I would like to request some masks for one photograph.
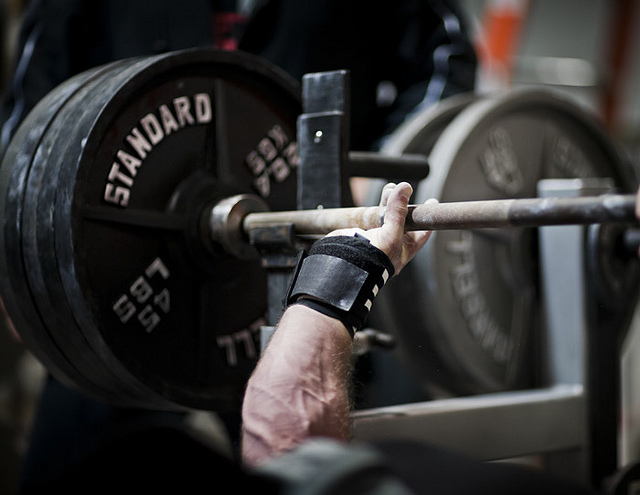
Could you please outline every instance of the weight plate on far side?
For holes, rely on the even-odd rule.
[[[537,241],[534,229],[488,229],[473,231],[436,231],[427,245],[380,296],[384,300],[385,322],[398,336],[400,352],[408,366],[431,393],[442,396],[493,392],[531,386],[537,378],[534,362],[535,343],[541,325],[537,286]],[[537,182],[546,178],[611,178],[622,192],[636,191],[632,172],[593,117],[575,104],[551,92],[522,90],[480,99],[463,109],[440,135],[430,154],[431,173],[417,188],[413,202],[420,203],[434,197],[441,202],[536,197]],[[401,151],[408,153],[421,151],[419,141]]]

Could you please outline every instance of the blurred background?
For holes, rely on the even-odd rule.
[[[640,81],[640,0],[460,0],[479,56],[478,92],[488,92],[523,86],[548,86],[565,92],[598,115],[614,139],[636,167],[640,160],[640,91],[636,90]],[[37,362],[4,331],[0,331],[0,494],[15,493],[23,454],[28,443],[29,429],[43,377],[43,371]],[[13,70],[16,38],[26,0],[0,0],[0,96],[6,88],[9,73]]]

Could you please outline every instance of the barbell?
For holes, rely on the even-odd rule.
[[[0,255],[0,290],[7,312],[28,347],[58,379],[96,399],[127,406],[167,409],[194,408],[237,411],[247,378],[258,360],[261,328],[267,323],[267,277],[253,231],[267,228],[290,233],[269,241],[290,244],[292,231],[301,245],[336,228],[381,226],[384,211],[378,206],[297,210],[296,199],[298,159],[296,124],[302,110],[297,83],[264,61],[246,54],[195,49],[116,62],[74,77],[47,95],[25,119],[5,152],[0,170],[0,217],[3,221]],[[491,99],[469,98],[448,102],[400,128],[380,154],[351,153],[353,169],[366,176],[366,161],[389,170],[389,177],[430,159],[428,178],[412,177],[419,203],[411,205],[407,228],[437,230],[429,244],[439,250],[440,236],[506,227],[521,233],[523,226],[603,222],[635,226],[633,188],[606,137],[588,138],[598,165],[564,164],[565,175],[607,177],[616,185],[614,193],[579,199],[536,199],[528,184],[542,175],[531,169],[519,179],[513,161],[505,169],[507,130],[493,131],[480,173],[489,179],[494,192],[485,198],[459,193],[451,202],[449,189],[427,192],[440,203],[424,204],[424,192],[435,177],[440,183],[459,180],[459,165],[442,164],[438,149],[478,105],[509,106]],[[468,343],[466,352],[482,354],[468,362],[446,349],[447,339],[434,336],[451,331],[421,327],[446,318],[437,313],[408,324],[395,312],[406,314],[406,292],[414,299],[424,297],[422,262],[416,257],[416,267],[394,279],[372,320],[388,326],[406,345],[401,351],[425,388],[457,393],[513,387],[513,364],[495,363],[493,343]],[[586,140],[591,121],[554,96],[524,94],[536,104],[517,103],[517,136],[546,110],[568,136]],[[417,338],[442,341],[416,357],[410,350]],[[425,371],[425,360],[444,368],[447,378]],[[472,140],[483,125],[476,123],[460,134]],[[482,182],[460,185],[463,193],[482,189]],[[371,180],[370,196],[379,196],[380,181]],[[448,142],[446,148],[464,150],[464,146]],[[410,300],[413,312],[423,303]],[[477,256],[472,245],[465,256]]]
[[[405,221],[405,231],[470,229],[479,228],[525,227],[554,225],[568,225],[610,222],[635,222],[635,195],[617,195],[597,197],[493,200],[417,205],[410,205],[408,214]],[[323,235],[337,229],[353,228],[370,229],[381,227],[384,223],[384,207],[354,207],[299,211],[264,213],[250,213],[242,220],[242,229],[246,232],[254,228],[290,223],[294,225],[296,232],[302,235]],[[212,212],[212,223],[215,223],[215,208]],[[245,198],[237,198],[240,202]]]

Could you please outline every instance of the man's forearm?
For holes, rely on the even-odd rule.
[[[300,305],[294,305],[286,310],[268,346],[248,384],[243,409],[243,459],[246,464],[255,465],[267,459],[292,448],[311,437],[323,436],[345,441],[349,438],[350,408],[347,383],[352,359],[352,341],[344,325],[339,321]]]

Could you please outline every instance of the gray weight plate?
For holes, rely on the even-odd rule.
[[[399,336],[402,359],[418,378],[424,388],[437,395],[458,395],[500,391],[533,385],[537,378],[534,353],[540,322],[537,282],[536,234],[531,228],[476,231],[438,231],[414,260],[381,295],[385,325]],[[622,191],[635,191],[635,182],[629,166],[621,158],[615,147],[591,115],[566,99],[545,91],[519,91],[481,99],[462,110],[440,135],[430,154],[431,174],[417,188],[413,202],[420,203],[436,197],[440,202],[535,197],[537,184],[542,178],[601,177],[612,178]],[[419,150],[420,143],[404,137],[407,147],[401,151],[411,153]]]

